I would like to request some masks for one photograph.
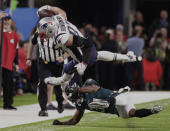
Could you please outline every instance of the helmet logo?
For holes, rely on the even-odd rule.
[[[52,24],[52,22],[48,22],[44,24],[41,26],[43,29],[46,29],[49,24]]]

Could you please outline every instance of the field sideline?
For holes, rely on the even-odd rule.
[[[101,131],[109,131],[113,130],[120,131],[147,131],[153,131],[157,130],[164,131],[170,131],[170,99],[165,99],[167,100],[156,101],[137,105],[137,108],[145,107],[146,108],[150,108],[154,105],[162,105],[164,108],[164,110],[158,114],[144,118],[140,119],[141,118],[122,119],[117,117],[118,116],[108,114],[91,112],[92,113],[86,113],[80,123],[75,126],[52,126],[51,124],[53,120],[43,121],[35,123],[15,126],[13,127],[1,128],[0,131],[52,131],[57,130],[82,131],[86,130],[92,131],[90,130]],[[59,118],[59,120],[65,120],[71,117],[65,117],[63,118]],[[153,98],[152,95],[151,98]]]

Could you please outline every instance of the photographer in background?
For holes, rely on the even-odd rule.
[[[158,29],[155,31],[153,36],[150,41],[149,46],[149,47],[154,48],[155,48],[156,52],[156,59],[157,57],[162,63],[165,58],[166,54],[165,55],[165,50],[167,46],[168,42],[165,38],[161,32],[161,29],[162,28]],[[165,28],[162,29],[163,31]]]

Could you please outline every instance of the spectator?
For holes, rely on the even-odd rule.
[[[100,29],[100,33],[99,37],[100,41],[103,41],[104,39],[104,35],[107,29],[106,26],[102,26]]]
[[[30,44],[26,42],[25,44],[24,42],[22,46],[21,44],[21,46],[18,50],[17,54],[18,58],[17,57],[19,68],[19,70],[17,70],[16,75],[17,79],[16,77],[16,83],[17,93],[18,95],[22,95],[24,90],[24,92],[26,92],[31,91],[29,82],[31,77],[31,68],[29,67],[27,67],[26,62],[26,57],[28,49],[28,44]]]
[[[142,12],[138,11],[135,13],[134,20],[132,23],[132,25],[133,31],[136,25],[140,25],[143,29],[143,34],[142,35],[144,36],[142,36],[146,42],[146,40],[148,40],[147,30],[146,25],[145,25],[143,16]]]
[[[0,12],[0,20],[7,15],[6,13],[2,12]],[[3,91],[0,85],[0,97],[3,96]],[[1,28],[1,23],[0,25],[0,30]],[[1,31],[0,34],[1,36]],[[1,37],[0,39],[1,41]],[[1,57],[0,59],[1,61]],[[1,80],[0,79],[0,81],[1,81]]]
[[[142,26],[144,30],[145,28],[144,19],[143,18],[143,14],[139,11],[138,11],[135,13],[134,20],[132,23],[132,28],[135,29],[135,26],[138,25]]]
[[[109,89],[113,89],[113,86],[115,89],[116,81],[115,83],[116,79],[116,74],[115,72],[116,68],[116,64],[115,64],[112,62],[98,62],[99,64],[98,63],[99,68],[98,73],[99,71],[99,80],[100,84],[104,87],[107,87]],[[107,30],[106,31],[104,37],[104,41],[102,42],[102,46],[101,50],[103,50],[113,52],[117,52],[118,50],[118,46],[117,42],[113,39],[114,37],[114,31],[113,29],[109,29]]]
[[[4,24],[3,41],[3,46],[2,63],[2,77],[3,95],[3,108],[6,109],[11,110],[15,109],[16,111],[16,108],[12,106],[13,102],[14,91],[13,74],[13,68],[19,69],[18,68],[18,66],[14,64],[14,60],[16,55],[16,50],[17,44],[19,40],[19,37],[17,33],[13,31],[11,27],[12,25],[12,21],[10,16],[9,15],[4,18]]]
[[[161,10],[160,15],[160,19],[159,20],[155,20],[151,26],[149,30],[150,37],[154,34],[155,30],[160,28],[163,27],[167,28],[168,31],[170,26],[169,24],[168,17],[168,12],[165,10]],[[168,35],[169,37],[169,34]]]
[[[116,26],[116,31],[115,40],[117,41],[118,45],[118,52],[123,53],[125,53],[126,47],[126,36],[124,34],[124,29],[123,25],[119,24]]]
[[[97,50],[99,50],[101,48],[101,44],[99,39],[98,32],[97,28],[90,24],[87,24],[85,27],[85,33],[87,36],[88,37],[92,39],[95,45]]]
[[[155,49],[153,49],[149,48],[148,50],[147,48],[146,58],[143,58],[143,62],[142,60],[143,66],[143,72],[145,84],[145,90],[148,90],[146,91],[150,90],[151,87],[151,90],[157,90],[159,87],[159,82],[161,78],[162,74],[162,68],[160,63],[156,58],[156,56]]]
[[[158,59],[163,62],[163,61],[165,57],[165,50],[167,45],[167,41],[164,37],[163,39],[163,36],[160,31],[160,29],[158,30],[156,30],[153,37],[152,37],[150,41],[149,46],[156,49],[156,55],[157,59]]]
[[[139,81],[139,85],[137,89],[142,90],[144,90],[144,86],[143,73],[142,62],[138,61],[137,62],[131,63],[126,63],[125,66],[125,84],[132,88],[133,89],[134,89],[134,85],[133,85],[135,81],[134,82],[134,77],[137,70]],[[128,51],[133,51],[136,56],[142,56],[144,44],[144,39],[142,38],[141,37],[143,29],[142,26],[138,25],[136,25],[134,30],[133,35],[132,37],[127,39],[127,44],[126,42],[127,50]]]
[[[162,48],[165,50],[168,44],[169,41],[170,43],[170,39],[168,37],[168,33],[167,28],[163,27],[160,29],[160,31],[162,35],[163,44],[162,42]]]

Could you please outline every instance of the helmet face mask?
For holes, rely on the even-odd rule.
[[[53,18],[51,17],[46,17],[42,19],[39,21],[38,27],[38,31],[40,35],[40,39],[42,35],[43,33],[43,35],[46,39],[51,38],[55,36],[55,33],[58,29],[58,27],[56,23],[55,23]]]
[[[65,88],[65,91],[67,99],[73,103],[79,104],[83,103],[84,99],[84,94],[80,93],[76,92],[78,91],[72,91],[76,88],[80,86],[75,83],[72,84],[67,84]]]

